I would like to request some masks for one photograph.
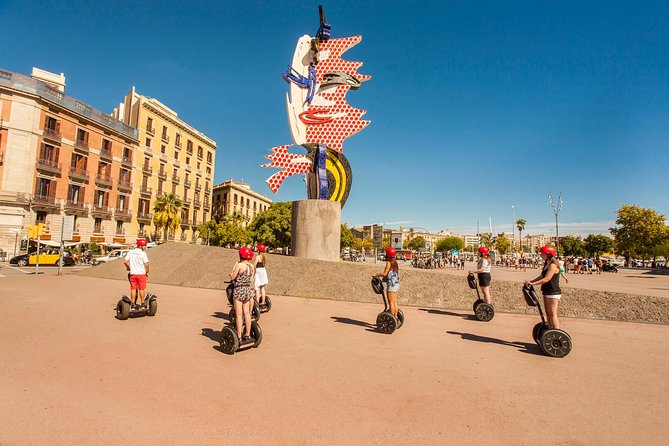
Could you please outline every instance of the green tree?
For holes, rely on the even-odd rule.
[[[354,238],[350,230],[346,224],[341,224],[340,239],[340,248],[349,248],[354,246],[355,242]]]
[[[199,226],[198,229],[201,238],[209,240],[209,244],[217,246],[240,245],[251,244],[252,240],[250,233],[246,228],[239,224],[234,223],[230,221],[223,221],[219,223],[211,219],[210,221]]]
[[[164,235],[163,240],[167,240],[168,236],[168,232],[174,233],[181,223],[181,210],[183,206],[182,200],[174,194],[166,193],[155,201],[154,208],[153,222],[159,232],[162,229],[164,229]]]
[[[442,252],[449,252],[454,249],[458,250],[462,250],[464,247],[464,242],[461,237],[453,236],[444,238],[437,243],[436,250]]]
[[[617,253],[624,255],[628,260],[632,256],[641,256],[644,261],[654,248],[662,243],[665,237],[665,232],[666,228],[664,215],[657,212],[655,210],[634,205],[622,205],[617,212],[618,216],[616,222],[616,226],[609,229],[615,240],[614,245]]]
[[[610,252],[613,246],[613,240],[609,237],[602,235],[590,234],[585,238],[584,243],[584,248],[590,256],[598,257],[604,253]]]
[[[507,237],[503,234],[499,234],[496,239],[495,246],[499,253],[503,255],[510,251],[511,243]]]
[[[386,234],[385,236],[384,234],[382,241],[382,245],[383,249],[390,247],[391,243],[391,236],[390,234]]]
[[[518,219],[516,222],[517,227],[519,231],[519,248],[522,252],[523,249],[522,242],[522,233],[525,229],[526,221],[525,219]]]
[[[421,249],[425,247],[425,240],[422,236],[418,236],[413,238],[406,244],[406,249],[412,250],[416,250]]]
[[[493,244],[492,238],[493,239],[492,233],[486,233],[488,232],[479,234],[480,238],[480,246],[491,247]]]
[[[291,245],[291,220],[292,216],[291,212],[292,202],[275,202],[267,210],[257,215],[249,225],[248,229],[252,238],[255,242],[262,243],[268,246],[275,247],[287,247]]]
[[[579,237],[571,236],[565,236],[560,238],[560,247],[563,255],[568,256],[573,256],[577,257],[584,256],[587,254],[583,240]]]

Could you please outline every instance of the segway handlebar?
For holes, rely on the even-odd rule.
[[[383,294],[384,287],[383,285],[383,281],[378,277],[373,277],[371,281],[372,288],[375,294]]]
[[[539,301],[534,286],[528,283],[528,284],[523,285],[522,289],[523,291],[523,295],[528,306],[536,307]]]

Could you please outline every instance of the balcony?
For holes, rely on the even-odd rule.
[[[161,136],[161,140],[166,143],[168,144],[170,140],[170,139],[169,135],[165,134],[164,134]]]
[[[62,136],[60,132],[54,129],[46,128],[44,128],[43,133],[43,138],[55,142],[59,143],[61,142],[61,138]]]
[[[129,209],[122,209],[116,208],[114,214],[115,219],[125,221],[129,221],[132,219],[132,215]]]
[[[151,195],[152,191],[151,187],[143,186],[141,187],[140,188],[140,194],[145,195]]]
[[[175,147],[180,149],[182,146],[182,144],[180,138],[177,138],[175,141]]]
[[[196,201],[193,202],[193,207],[196,209],[200,209],[201,207],[201,202],[196,200]]]
[[[94,205],[91,209],[91,214],[95,216],[102,217],[110,217],[112,212],[111,210],[112,209],[107,206]]]
[[[200,177],[203,175],[203,172],[199,169],[197,169],[196,174],[199,178]]]
[[[98,173],[96,177],[95,183],[102,186],[111,187],[112,185],[112,181],[111,176],[106,174]]]
[[[153,171],[151,166],[147,164],[144,164],[142,167],[142,172],[148,175],[152,175]]]
[[[89,176],[87,171],[83,169],[78,169],[74,167],[70,167],[69,170],[69,176],[71,180],[75,181],[79,181],[83,182],[88,183],[89,179]]]
[[[88,142],[86,141],[80,140],[76,140],[74,144],[74,149],[87,154],[89,153],[89,149]]]
[[[55,201],[55,197],[38,195],[33,195],[32,203],[35,208],[48,209],[60,208],[60,205]]]
[[[128,157],[124,156],[123,158],[122,156],[122,164],[132,167],[132,157]]]
[[[119,179],[117,183],[117,187],[120,191],[131,192],[132,192],[133,187],[131,182],[125,180]]]
[[[184,183],[184,187],[186,188],[190,188],[192,184],[193,183],[189,180],[185,180]]]
[[[204,192],[205,195],[207,196],[211,194],[211,193],[210,189],[205,189]]]
[[[145,154],[152,157],[153,155],[153,151],[150,147],[146,146],[144,146],[144,150]]]
[[[159,156],[160,160],[164,162],[167,162],[168,160],[168,156],[164,153],[160,153]]]
[[[81,214],[86,214],[87,210],[83,201],[81,200],[75,201],[71,200],[67,200],[65,204],[65,211],[70,213]]]
[[[165,180],[167,179],[167,175],[166,171],[159,171],[157,175],[159,179]]]
[[[61,168],[61,164],[55,161],[47,159],[40,158],[37,162],[37,169],[55,174],[60,175],[62,170]]]
[[[113,157],[112,153],[110,149],[106,149],[102,148],[100,152],[100,158],[105,159],[109,161],[113,161]]]
[[[182,202],[185,207],[190,207],[191,205],[191,200],[188,198],[182,198]]]
[[[196,183],[195,187],[195,191],[200,192],[202,190],[202,186],[200,184]]]
[[[188,172],[191,172],[192,169],[190,165],[186,164],[185,166],[185,170]]]
[[[174,158],[173,163],[175,167],[180,167],[181,165],[179,160]]]
[[[152,136],[156,135],[155,134],[155,128],[153,127],[147,127],[146,129],[146,133]]]
[[[171,181],[176,184],[179,184],[180,182],[180,178],[178,176],[174,176],[174,174],[171,178]]]
[[[146,223],[150,223],[152,219],[152,214],[150,213],[138,212],[137,215],[137,220]]]
[[[123,227],[117,227],[115,231],[115,235],[118,236],[124,236],[125,234],[125,228]]]

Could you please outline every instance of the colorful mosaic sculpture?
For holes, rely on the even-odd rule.
[[[287,150],[294,145],[286,145],[270,148],[272,154],[265,157],[271,161],[261,166],[281,169],[266,180],[267,185],[275,194],[287,177],[297,174],[307,174],[307,191],[309,199],[324,199],[337,201],[344,205],[350,191],[352,180],[351,168],[343,152],[343,144],[345,139],[365,128],[371,122],[361,119],[366,111],[354,108],[346,100],[347,91],[358,89],[362,83],[370,79],[369,75],[361,75],[356,71],[363,63],[342,60],[341,55],[362,40],[362,36],[334,39],[330,38],[331,27],[327,22],[320,6],[320,26],[314,38],[304,34],[298,41],[291,65],[282,77],[289,85],[289,91],[286,96],[287,113],[291,132],[295,145],[307,149],[305,154],[292,153]]]

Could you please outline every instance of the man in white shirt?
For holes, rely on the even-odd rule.
[[[129,251],[124,258],[124,264],[129,273],[129,278],[131,293],[131,302],[136,306],[137,291],[139,291],[141,306],[145,305],[145,295],[146,283],[149,273],[149,260],[146,251],[147,242],[146,239],[137,239],[136,243],[137,247]]]

